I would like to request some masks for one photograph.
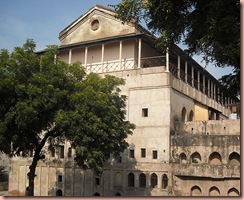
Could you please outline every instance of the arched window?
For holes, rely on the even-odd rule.
[[[179,157],[180,159],[180,163],[187,163],[186,157],[185,153],[181,153]]]
[[[122,187],[122,176],[120,172],[117,172],[115,175],[114,179],[114,183],[115,187]]]
[[[238,153],[234,152],[230,154],[229,157],[229,164],[232,165],[240,165],[240,155]]]
[[[166,189],[168,185],[168,178],[166,174],[163,174],[162,179],[162,189]]]
[[[190,157],[191,161],[191,163],[201,163],[201,157],[199,153],[198,152],[194,152]]]
[[[142,172],[139,176],[139,187],[145,188],[146,186],[146,175],[143,173]]]
[[[63,196],[62,190],[60,189],[59,188],[56,192],[56,196]]]
[[[202,196],[202,192],[200,188],[201,187],[199,187],[195,185],[195,187],[194,185],[191,189],[191,196]]]
[[[209,157],[209,163],[212,165],[221,165],[222,164],[222,160],[221,155],[217,152],[213,152]]]
[[[128,187],[134,187],[134,174],[133,173],[129,173],[128,176]]]
[[[189,114],[189,121],[193,121],[193,119],[194,115],[192,109]]]
[[[187,118],[187,114],[186,109],[184,106],[181,113],[181,120],[182,122],[186,122]]]
[[[240,195],[239,191],[235,188],[232,188],[228,190],[227,195],[230,196],[240,196]]]
[[[158,183],[158,178],[156,174],[154,172],[151,176],[151,187],[153,188],[157,187]]]
[[[72,154],[72,150],[70,146],[68,149],[68,158],[71,158]]]
[[[214,186],[210,188],[209,191],[209,196],[219,196],[220,194],[220,192],[218,188]]]

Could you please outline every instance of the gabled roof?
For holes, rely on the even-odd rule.
[[[109,8],[99,5],[95,5],[79,17],[69,25],[60,32],[59,36],[60,42],[60,46],[78,43],[90,41],[98,39],[125,35],[138,34],[142,33],[153,36],[147,30],[140,25],[135,23],[126,23],[122,24],[121,20],[116,18],[116,12]],[[99,27],[96,31],[92,29],[92,24],[96,19],[98,28]]]
[[[80,16],[70,24],[62,30],[59,34],[59,38],[63,36],[63,34],[64,34],[68,31],[70,30],[75,26],[81,21],[85,19],[83,18],[86,18],[89,14],[95,10],[99,10],[98,9],[106,11],[112,15],[115,15],[115,11],[113,10],[98,4],[95,4],[95,5],[83,14]]]

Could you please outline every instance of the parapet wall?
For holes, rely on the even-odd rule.
[[[185,133],[186,134],[192,134],[211,135],[240,135],[240,119],[236,119],[234,120],[216,120],[200,121],[192,122],[194,121],[189,122],[185,122],[183,125],[183,130]]]

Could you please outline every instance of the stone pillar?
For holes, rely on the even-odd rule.
[[[106,45],[102,44],[101,58],[102,72],[104,72],[104,52],[105,46]]]
[[[210,98],[210,86],[211,82],[210,84],[210,79],[208,79],[208,95]]]
[[[197,75],[197,79],[198,85],[197,83],[198,87],[197,89],[200,90],[200,71],[196,71],[198,72]]]
[[[169,72],[169,49],[167,46],[166,51],[166,72]]]
[[[177,68],[178,68],[177,73],[178,78],[180,78],[180,56],[178,55]]]
[[[85,47],[85,62],[84,60],[85,64],[85,69],[87,67],[87,63],[88,51],[88,47]]]
[[[138,68],[141,68],[141,38],[139,38],[138,45]]]
[[[191,84],[192,82],[192,87],[194,87],[194,66],[192,66],[191,71],[191,75],[192,73],[191,77],[192,79]]]
[[[189,62],[185,61],[185,82],[188,83],[187,80],[187,73],[188,63]]]
[[[122,68],[122,46],[123,48],[122,44],[123,46],[122,39],[119,44],[119,65],[121,70]]]
[[[205,75],[203,75],[203,94],[206,94],[205,89],[206,85],[205,84]]]
[[[72,49],[69,49],[69,53],[68,64],[71,64],[72,60]]]

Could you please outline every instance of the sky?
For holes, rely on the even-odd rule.
[[[0,0],[0,49],[7,49],[11,52],[17,46],[22,46],[25,42],[27,38],[32,39],[36,42],[36,52],[45,49],[46,45],[53,45],[51,44],[59,45],[59,41],[58,37],[60,32],[72,22],[96,4],[107,6],[110,4],[114,5],[120,3],[122,0],[51,0]],[[232,68],[220,68],[216,67],[212,64],[206,65],[202,60],[202,56],[193,56],[194,59],[217,79],[224,75],[232,72]],[[185,47],[180,44],[181,49]]]

